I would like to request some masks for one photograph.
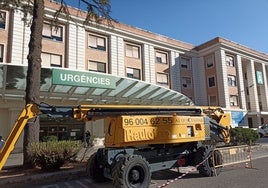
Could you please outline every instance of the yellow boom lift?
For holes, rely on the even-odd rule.
[[[45,114],[52,117],[68,117],[85,121],[93,121],[97,119],[104,119],[105,125],[105,147],[100,149],[89,158],[87,165],[87,172],[90,177],[97,182],[101,182],[107,179],[112,179],[115,187],[149,187],[151,179],[151,173],[160,170],[169,169],[182,166],[194,166],[203,162],[198,168],[200,174],[206,176],[213,176],[219,173],[219,169],[214,170],[213,165],[218,165],[222,164],[222,155],[218,152],[214,152],[212,158],[212,151],[219,142],[229,143],[230,139],[229,133],[230,127],[230,115],[223,112],[220,108],[216,108],[189,106],[161,106],[115,105],[83,105],[72,107],[29,104],[23,110],[17,120],[0,154],[0,171],[14,147],[22,131],[28,120],[41,114]]]

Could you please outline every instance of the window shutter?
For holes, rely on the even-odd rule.
[[[89,35],[88,38],[88,45],[91,47],[97,48],[97,38],[95,36]]]
[[[126,56],[131,57],[132,57],[132,46],[128,45],[126,45]]]
[[[97,68],[97,63],[89,61],[88,64],[88,66],[90,70],[94,70],[97,71],[98,69],[97,70],[98,66]]]
[[[165,63],[166,65],[167,61],[167,55],[163,53],[161,56],[162,56],[162,63]]]
[[[4,58],[3,57],[4,46],[2,45],[0,45],[0,58]]]
[[[102,38],[97,38],[97,42],[98,46],[103,46],[104,47],[105,46],[104,41],[104,39]]]
[[[51,55],[51,64],[59,66],[61,66],[61,56],[59,55]]]
[[[52,28],[52,35],[58,37],[62,37],[62,27],[57,27],[59,28],[53,27]]]
[[[51,26],[48,24],[44,24],[43,27],[42,35],[47,36],[51,36]]]
[[[140,48],[136,47],[131,48],[133,49],[133,57],[138,58],[139,58],[139,49]]]
[[[50,67],[50,54],[45,53],[41,53],[42,65],[42,66],[49,67]]]

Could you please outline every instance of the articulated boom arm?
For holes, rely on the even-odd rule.
[[[230,124],[231,118],[229,113],[225,113],[221,108],[217,107],[202,107],[203,111],[204,114],[214,120],[210,122],[211,132],[213,134],[217,137],[220,136],[222,140],[226,143],[229,143],[230,141]]]
[[[55,106],[41,105],[39,107],[42,114],[45,114],[52,117],[70,117],[79,120],[87,121],[101,119],[111,116],[132,115],[202,115],[202,109],[198,107],[190,106],[151,106],[129,105],[81,105],[74,107]]]
[[[189,106],[179,106],[181,107],[175,106],[152,106],[130,105],[95,105],[97,106],[91,105],[82,105],[74,109],[74,116],[72,117],[79,119],[83,119],[86,117],[87,120],[91,120],[100,119],[111,116],[133,115],[201,115],[202,111],[202,109],[197,107]]]
[[[29,119],[33,118],[39,115],[39,109],[37,105],[33,104],[28,104],[21,112],[20,116],[19,116],[14,125],[12,130],[7,139],[3,147],[0,152],[0,170],[1,170],[5,163],[8,157],[14,148],[15,145],[24,128],[27,123]]]
[[[0,152],[0,171],[5,163],[9,155],[13,149],[28,120],[42,114],[56,118],[59,117],[63,117],[72,118],[83,121],[87,121],[108,118],[106,117],[131,116],[156,116],[156,118],[160,115],[165,115],[171,118],[177,116],[184,116],[188,118],[193,117],[203,117],[205,113],[205,115],[213,119],[210,124],[211,131],[216,133],[213,135],[220,136],[225,142],[229,142],[229,137],[230,115],[226,114],[221,110],[218,109],[204,108],[193,106],[153,106],[131,105],[90,105],[68,106],[52,106],[44,104],[28,104],[21,113],[14,125],[12,130],[4,146]],[[146,117],[141,117],[138,119],[142,119],[146,121]],[[156,123],[153,118],[151,123]],[[137,134],[143,134],[143,132],[137,132]],[[138,130],[142,130],[146,131],[145,128]],[[164,118],[163,121],[167,119]],[[135,130],[133,128],[132,132]]]

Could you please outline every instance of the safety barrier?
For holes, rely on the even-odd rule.
[[[215,173],[217,176],[215,168],[218,168],[226,166],[236,165],[240,164],[245,163],[245,167],[250,168],[252,168],[251,148],[251,146],[247,145],[246,145],[240,145],[242,146],[237,146],[218,148],[214,149],[212,156],[214,157],[212,157]],[[217,151],[221,153],[221,155],[216,155]],[[219,160],[223,163],[216,165],[217,164]],[[222,157],[222,159],[218,159],[218,157]]]
[[[214,172],[217,177],[217,173],[216,168],[220,168],[226,166],[236,165],[244,163],[246,168],[252,168],[251,147],[252,146],[246,145],[242,145],[240,146],[224,147],[215,149],[201,162],[195,166],[191,168],[190,169],[190,170],[171,180],[169,180],[165,183],[157,187],[159,188],[163,188],[180,179],[181,179],[188,174],[193,171],[196,171],[197,168],[210,158],[212,158]],[[214,164],[219,163],[219,166]],[[218,154],[221,153],[221,155]]]

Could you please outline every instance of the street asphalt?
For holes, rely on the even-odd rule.
[[[37,184],[43,182],[55,181],[59,181],[76,178],[80,176],[86,176],[85,162],[86,162],[90,155],[94,153],[101,146],[97,146],[99,147],[83,148],[78,154],[76,160],[78,164],[74,168],[66,169],[54,172],[45,172],[33,174],[21,173],[9,175],[5,175],[5,171],[8,169],[12,169],[17,168],[21,166],[23,161],[23,153],[12,153],[9,157],[5,165],[0,174],[0,188],[7,187],[14,187],[14,185],[20,185],[29,181]],[[254,146],[252,146],[252,150],[251,155],[252,160],[265,157],[268,157],[268,137],[264,138],[261,138],[259,142]]]

